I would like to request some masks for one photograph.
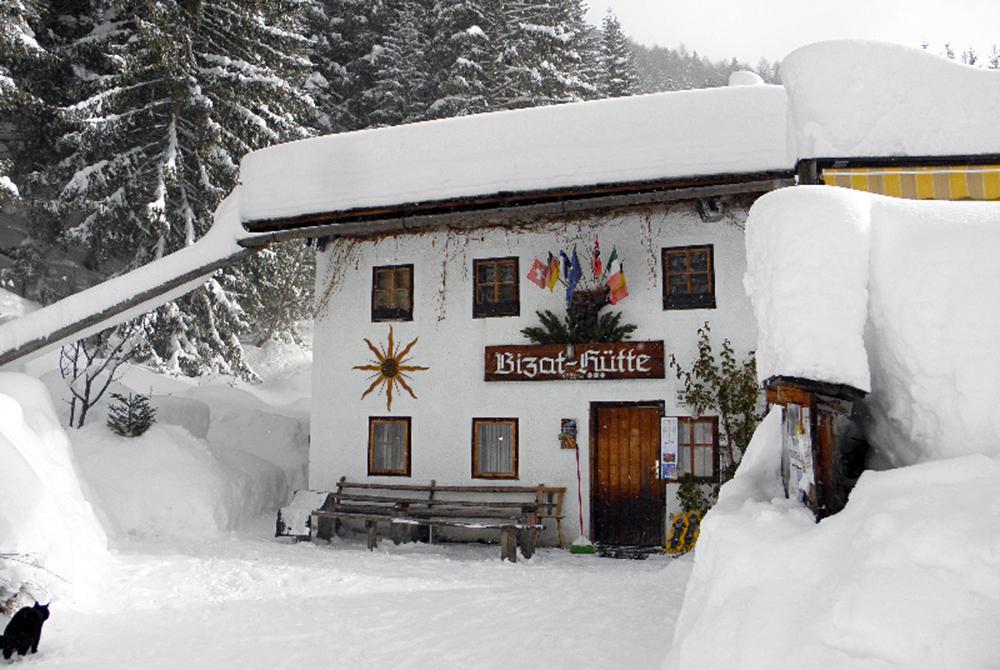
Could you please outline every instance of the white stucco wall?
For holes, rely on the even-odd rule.
[[[616,246],[629,283],[630,297],[618,305],[626,322],[638,324],[633,340],[664,340],[666,356],[673,354],[687,368],[695,357],[698,326],[709,320],[717,347],[728,336],[741,357],[754,346],[756,335],[753,314],[742,287],[745,263],[742,225],[746,211],[732,209],[722,222],[704,223],[690,203],[639,212],[538,225],[523,230],[497,229],[407,234],[367,241],[334,240],[318,258],[310,478],[311,488],[332,489],[343,474],[352,479],[366,479],[368,416],[412,416],[412,482],[448,484],[489,483],[471,479],[471,421],[473,417],[519,417],[519,483],[567,486],[564,535],[571,542],[578,532],[575,459],[573,451],[560,449],[558,438],[561,418],[575,418],[578,422],[585,525],[589,523],[589,415],[591,401],[665,401],[667,415],[690,415],[676,400],[677,382],[669,366],[664,380],[491,383],[483,382],[484,346],[528,343],[519,330],[537,322],[536,310],[564,311],[564,290],[543,291],[525,278],[534,260],[576,245],[584,268],[588,268],[595,235],[599,235],[604,261]],[[372,358],[362,338],[384,346],[390,324],[370,321],[372,266],[414,264],[414,321],[392,323],[396,341],[406,343],[418,336],[411,364],[430,366],[430,371],[413,373],[410,383],[418,399],[396,394],[390,414],[383,395],[360,396],[369,385],[367,374],[351,368]],[[662,310],[661,248],[696,244],[714,244],[717,309]],[[472,319],[472,265],[475,258],[519,256],[521,316]],[[673,485],[667,491],[668,513],[677,509]],[[402,482],[402,477],[373,477],[373,481]]]

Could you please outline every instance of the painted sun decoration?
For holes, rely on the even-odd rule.
[[[374,373],[368,378],[374,380],[368,388],[362,395],[363,399],[384,384],[386,393],[387,411],[391,411],[394,386],[397,384],[413,398],[417,398],[406,380],[410,378],[406,373],[429,370],[428,367],[405,364],[413,357],[408,355],[412,350],[419,338],[415,338],[408,344],[400,350],[396,350],[393,335],[392,327],[390,325],[386,347],[376,347],[368,338],[363,339],[376,358],[368,364],[353,366],[353,369]]]

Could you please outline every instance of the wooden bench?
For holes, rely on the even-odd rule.
[[[411,529],[420,526],[431,528],[444,527],[500,531],[501,558],[516,562],[518,545],[527,559],[532,555],[546,520],[554,519],[561,546],[562,542],[561,521],[565,487],[485,485],[458,486],[438,485],[433,481],[426,485],[351,482],[342,476],[335,491],[328,494],[322,507],[311,513],[310,536],[328,539],[339,531],[341,520],[364,521],[368,536],[368,549],[374,549],[377,544],[379,524],[388,524],[391,537],[396,544],[412,539]]]

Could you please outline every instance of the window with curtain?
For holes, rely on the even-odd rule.
[[[413,264],[393,266],[379,266],[373,268],[372,299],[372,321],[391,321],[395,320],[408,321],[413,319]]]
[[[678,419],[679,477],[689,474],[696,480],[715,481],[718,473],[718,417],[682,417]]]
[[[411,417],[369,417],[369,438],[368,475],[410,476],[411,438],[410,433]]]
[[[663,282],[663,309],[675,309],[716,308],[714,276],[713,245],[703,245],[701,246],[662,248]]]
[[[518,479],[518,420],[510,418],[474,418],[473,423],[472,477],[487,479]]]
[[[518,257],[478,259],[473,260],[474,276],[474,292],[473,317],[478,318],[502,316],[519,316],[519,292]]]

